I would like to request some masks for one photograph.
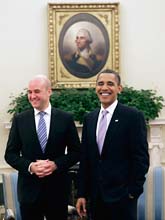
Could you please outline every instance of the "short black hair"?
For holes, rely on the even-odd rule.
[[[96,83],[98,80],[100,75],[104,73],[109,74],[113,74],[115,77],[119,86],[121,83],[121,79],[119,73],[118,73],[115,71],[110,69],[106,69],[104,70],[103,70],[99,73],[98,74],[96,79]]]

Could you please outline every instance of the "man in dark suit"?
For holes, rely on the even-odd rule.
[[[17,115],[14,117],[7,144],[5,155],[5,160],[14,168],[18,171],[18,197],[20,205],[22,220],[43,220],[45,216],[47,220],[52,220],[54,219],[67,220],[67,211],[69,187],[68,180],[68,169],[76,163],[79,159],[79,138],[73,119],[71,115],[58,109],[52,107],[49,100],[52,92],[50,81],[46,76],[38,75],[29,82],[28,89],[28,98],[33,108]],[[40,112],[44,112],[44,123],[46,126],[45,130],[47,141],[45,149],[41,149],[41,144],[39,141],[39,135],[37,132],[39,126]]]
[[[106,70],[98,74],[96,85],[96,92],[101,103],[101,108],[90,113],[85,117],[83,127],[80,164],[78,190],[77,210],[80,216],[86,215],[87,209],[87,199],[89,196],[92,220],[137,220],[137,200],[139,196],[143,191],[143,186],[145,179],[145,174],[147,173],[149,166],[149,159],[147,137],[147,133],[145,121],[142,113],[134,108],[128,107],[118,102],[117,95],[121,92],[122,88],[119,74],[111,70]],[[101,135],[105,137],[102,146],[100,146],[100,141]],[[106,123],[99,131],[103,118],[105,119]],[[102,112],[106,111],[106,115],[102,117]],[[104,128],[106,130],[104,135],[103,132]]]

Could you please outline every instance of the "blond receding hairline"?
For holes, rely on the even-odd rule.
[[[34,75],[33,79],[31,79],[29,83],[35,80],[39,80],[43,82],[44,82],[44,83],[46,87],[47,88],[51,88],[51,83],[47,76],[45,75],[39,74],[35,76]]]

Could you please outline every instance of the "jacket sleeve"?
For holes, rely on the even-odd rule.
[[[129,194],[133,195],[134,197],[138,197],[143,191],[143,185],[145,181],[145,176],[149,168],[149,156],[148,149],[147,134],[147,130],[145,120],[143,115],[139,110],[132,121],[133,126],[131,130],[130,139],[130,152],[132,164],[131,169],[129,183]]]

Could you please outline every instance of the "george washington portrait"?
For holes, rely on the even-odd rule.
[[[89,78],[95,76],[104,66],[107,60],[110,48],[109,37],[106,29],[99,19],[92,15],[87,13],[80,13],[71,17],[64,25],[61,31],[59,39],[59,50],[60,58],[64,66],[69,73],[79,78]]]

